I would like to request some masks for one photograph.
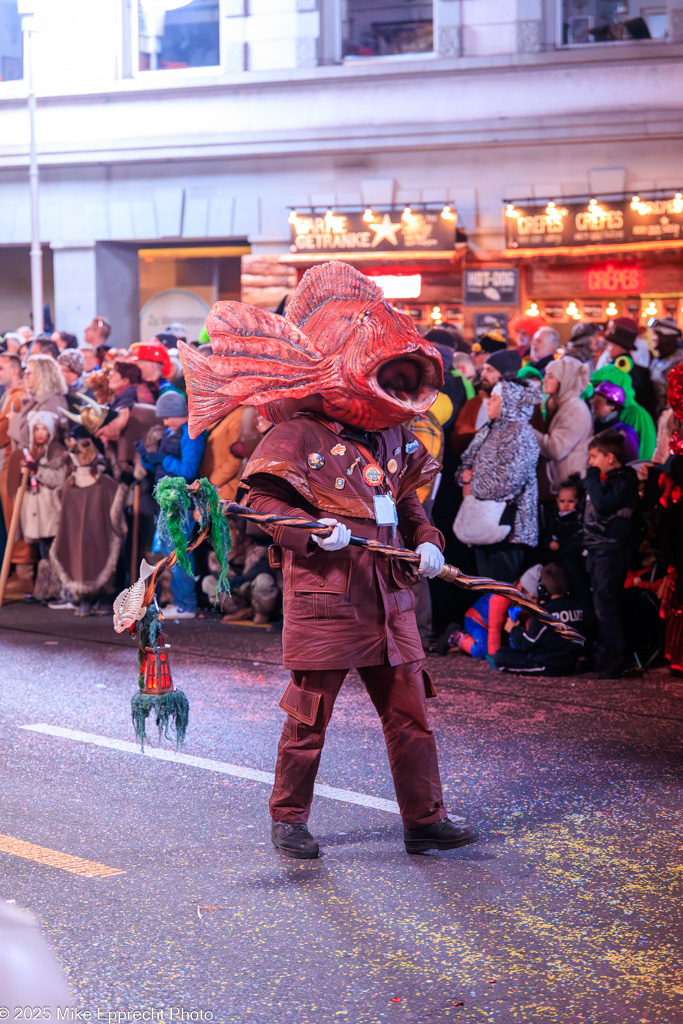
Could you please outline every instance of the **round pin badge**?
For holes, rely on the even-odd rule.
[[[397,461],[393,458],[388,461],[387,466],[387,471],[392,474],[396,472],[398,467]]]
[[[366,465],[362,471],[362,475],[365,482],[371,486],[376,487],[382,483],[384,475],[382,470],[377,465]]]
[[[318,453],[310,453],[307,458],[307,462],[310,469],[315,470],[319,470],[323,468],[325,464],[324,456]]]

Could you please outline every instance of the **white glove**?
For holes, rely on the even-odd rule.
[[[322,548],[326,551],[331,552],[340,550],[348,545],[351,537],[351,530],[347,527],[334,519],[328,518],[322,518],[317,521],[319,525],[330,526],[334,526],[334,529],[329,536],[323,536],[313,535],[314,541]]]
[[[417,571],[428,578],[434,578],[439,574],[445,564],[445,560],[444,556],[437,546],[428,542],[420,544],[416,549],[416,553],[420,555],[421,560]]]

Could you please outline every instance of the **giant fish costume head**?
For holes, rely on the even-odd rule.
[[[442,360],[437,350],[421,338],[411,320],[387,306],[381,289],[353,267],[334,261],[307,271],[292,298],[285,318],[236,301],[216,302],[206,322],[214,353],[207,359],[183,343],[178,343],[188,391],[189,431],[193,437],[240,405],[254,405],[270,422],[280,422],[303,410],[367,430],[380,430],[406,421],[431,406],[443,381]]]

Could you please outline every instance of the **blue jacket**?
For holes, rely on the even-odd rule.
[[[165,430],[165,434],[179,440],[180,453],[178,457],[170,454],[165,457],[160,466],[148,463],[142,458],[143,465],[150,471],[156,471],[155,476],[157,480],[165,475],[182,477],[191,482],[196,479],[205,448],[206,442],[206,433],[204,432],[195,439],[190,438],[187,424],[183,424],[178,431]]]

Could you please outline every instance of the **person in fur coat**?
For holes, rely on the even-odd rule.
[[[75,470],[64,489],[61,522],[50,551],[50,561],[63,589],[77,606],[74,614],[85,616],[96,613],[99,599],[106,589],[115,570],[126,528],[124,513],[124,503],[128,488],[126,484],[118,484],[102,470],[101,460],[94,441],[82,428],[77,428],[78,437],[69,437],[67,444]]]
[[[24,463],[29,471],[29,482],[21,509],[21,525],[24,538],[28,543],[38,543],[40,558],[47,558],[50,546],[59,526],[61,511],[61,494],[68,470],[68,460],[66,448],[55,436],[58,415],[46,410],[29,412],[27,419],[30,445],[24,452]]]
[[[536,405],[540,404],[541,397],[537,389],[520,381],[501,380],[494,388],[488,402],[489,422],[478,431],[462,456],[459,478],[465,495],[469,493],[481,501],[507,502],[513,515],[513,526],[507,538],[499,543],[475,546],[477,575],[509,581],[519,578],[524,560],[525,546],[534,547],[538,541],[538,490],[536,472],[539,455],[539,445],[529,421]]]
[[[546,472],[552,494],[557,494],[561,482],[574,474],[584,477],[588,463],[588,443],[593,435],[592,415],[588,406],[581,396],[589,384],[589,371],[587,366],[571,356],[566,356],[548,364],[545,370],[543,390],[549,397],[547,408],[549,419],[546,433],[535,431],[540,447],[542,465]]]

